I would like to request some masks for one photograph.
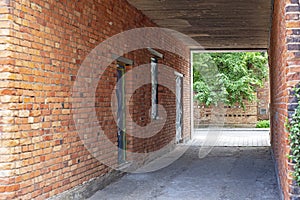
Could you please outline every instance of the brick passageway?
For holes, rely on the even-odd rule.
[[[156,172],[126,175],[118,181],[108,186],[91,197],[90,200],[107,199],[111,200],[118,199],[126,199],[130,200],[141,199],[195,199],[199,200],[203,199],[207,200],[226,199],[234,200],[247,199],[264,199],[275,200],[280,199],[278,187],[275,174],[274,165],[270,152],[270,147],[266,146],[246,147],[216,147],[204,158],[200,160],[198,156],[199,150],[199,145],[192,145],[185,153],[182,157],[169,166]]]
[[[289,134],[285,126],[286,121],[291,117],[298,103],[292,91],[300,82],[300,0],[262,0],[258,1],[240,0],[233,1],[217,0],[192,1],[186,0],[167,1],[139,0],[79,0],[75,1],[61,0],[0,0],[0,200],[15,199],[29,200],[54,198],[65,199],[69,195],[81,199],[79,193],[87,195],[86,188],[99,189],[98,181],[105,185],[106,179],[114,180],[116,166],[131,162],[137,165],[152,157],[148,154],[160,150],[172,150],[177,141],[189,142],[192,134],[192,84],[191,51],[267,51],[269,56],[270,80],[270,102],[271,147],[217,147],[208,156],[201,160],[197,156],[198,146],[193,146],[178,160],[167,168],[148,174],[129,175],[100,192],[101,198],[127,197],[133,199],[159,198],[164,199],[185,198],[204,199],[246,199],[277,198],[274,167],[278,168],[280,187],[285,199],[300,199],[300,190],[292,175],[294,162],[286,157],[290,152]],[[152,121],[156,122],[155,127],[163,127],[148,135],[144,131]],[[115,92],[115,87],[124,73],[128,75]],[[135,75],[128,73],[136,70],[142,73]],[[272,150],[275,160],[275,164],[269,155]],[[127,120],[114,120],[116,115]],[[162,72],[156,70],[162,70],[165,65],[169,70]],[[166,113],[165,118],[160,111],[162,107]],[[146,65],[147,70],[137,70]],[[136,83],[143,83],[138,89]],[[112,98],[117,93],[119,98]],[[136,160],[135,153],[140,154]]]

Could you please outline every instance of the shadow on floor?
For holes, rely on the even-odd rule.
[[[89,200],[112,200],[116,199],[129,200],[146,200],[151,199],[172,200],[176,199],[195,200],[267,200],[279,200],[279,193],[275,175],[274,166],[270,151],[270,147],[216,147],[204,158],[200,160],[198,156],[199,150],[199,146],[191,146],[179,159],[167,167],[157,171],[149,173],[133,174],[128,174],[119,180],[93,195]]]

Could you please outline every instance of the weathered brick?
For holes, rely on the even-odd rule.
[[[0,170],[7,170],[12,169],[13,165],[13,163],[0,163]]]
[[[300,44],[288,44],[288,50],[292,50],[290,51],[294,50],[298,51],[300,48]]]
[[[109,1],[105,2],[73,1],[32,1],[14,0],[9,5],[13,7],[0,6],[0,22],[3,26],[0,30],[0,102],[0,124],[3,131],[0,141],[3,145],[0,149],[0,164],[10,162],[14,170],[5,172],[1,175],[14,178],[14,182],[6,182],[4,186],[13,185],[9,188],[5,187],[3,193],[9,200],[13,193],[15,199],[44,199],[72,188],[96,177],[102,176],[110,171],[108,167],[100,163],[87,151],[79,137],[72,116],[72,90],[80,65],[91,50],[107,38],[116,34],[125,29],[149,26],[156,26],[153,22],[125,1],[120,1],[113,11],[110,7],[117,2]],[[105,132],[113,142],[117,143],[116,133],[117,129],[111,111],[111,96],[116,80],[116,70],[114,62],[99,82],[95,95],[97,114],[100,122],[105,128]],[[174,136],[175,126],[173,122],[175,118],[175,113],[170,111],[170,123],[155,137],[148,140],[129,138],[130,144],[129,149],[135,152],[153,151],[162,147]],[[150,121],[148,113],[151,95],[151,89],[148,85],[135,93],[134,101],[129,104],[135,109],[132,117],[144,126]],[[185,74],[189,74],[189,63],[181,58],[166,52],[166,58],[161,62]],[[148,51],[139,50],[124,56],[133,59],[136,64],[132,68],[128,66],[128,70],[145,63],[149,63],[151,56]],[[101,141],[92,144],[103,149],[105,153],[102,158],[112,165],[117,165],[117,153],[112,151],[109,146]],[[174,96],[169,97],[169,91],[161,89],[160,101],[163,105],[167,105],[169,110],[175,110]],[[82,93],[77,102],[85,106],[80,116],[86,118],[90,117],[93,105],[85,100],[86,94]],[[190,122],[186,118],[184,128],[185,137],[188,137]],[[185,114],[189,117],[189,99],[187,97]],[[189,77],[186,75],[185,90],[189,92]],[[115,15],[126,20],[112,20]],[[5,4],[9,0],[0,0],[0,5]],[[104,22],[104,20],[113,21],[113,25]],[[135,84],[129,81],[128,86]],[[123,13],[124,9],[128,11]]]
[[[28,110],[21,110],[20,109],[19,114],[18,116],[21,117],[29,117],[30,111]]]
[[[286,10],[287,14],[289,12],[300,12],[300,8],[299,5],[290,5],[286,6]]]

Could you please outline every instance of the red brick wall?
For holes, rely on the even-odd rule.
[[[60,193],[91,179],[107,173],[112,170],[93,158],[84,146],[78,135],[71,114],[72,105],[70,101],[71,91],[79,68],[86,55],[98,44],[107,38],[122,31],[137,27],[154,26],[152,22],[125,1],[121,0],[90,1],[84,0],[73,1],[63,0],[0,0],[0,23],[1,59],[0,88],[1,109],[0,116],[1,120],[0,177],[0,199],[18,198],[23,199],[44,199]],[[150,139],[133,141],[129,146],[134,151],[152,151],[166,144],[175,133],[175,99],[169,90],[160,88],[160,97],[159,102],[166,106],[169,115],[167,123],[159,134]],[[105,128],[112,141],[116,142],[116,127],[109,112],[108,98],[101,99],[98,93],[111,94],[112,88],[111,83],[116,80],[113,64],[107,71],[106,80],[99,83],[98,89],[96,93],[98,103],[96,107],[99,119],[104,119]],[[184,82],[184,89],[186,94],[184,100],[184,134],[187,139],[190,133],[190,95],[188,62],[173,54],[165,52],[165,58],[161,62],[167,64],[185,75]],[[132,104],[136,110],[133,118],[142,125],[148,124],[148,110],[151,100],[143,97],[150,97],[150,90],[149,85],[138,90]],[[145,51],[143,53],[136,51],[125,56],[135,61],[134,67],[142,63],[149,63],[151,55]],[[108,158],[113,165],[117,161],[114,159],[115,153],[111,149],[106,149],[107,154],[103,158]]]
[[[294,109],[293,100],[291,93],[291,88],[295,86],[300,80],[299,73],[300,66],[299,59],[300,54],[299,41],[299,0],[278,1],[275,1],[269,54],[270,58],[270,76],[271,98],[271,122],[272,146],[278,169],[281,186],[285,199],[289,199],[297,195],[296,191],[293,186],[291,174],[292,167],[286,156],[289,152],[288,132],[286,130],[284,125],[288,116],[290,117]]]
[[[174,139],[176,130],[174,125],[176,118],[176,113],[175,94],[168,88],[159,84],[158,89],[158,104],[163,105],[167,112],[167,122],[160,131],[152,137],[145,139],[135,137],[131,137],[129,143],[133,146],[132,149],[133,152],[152,152],[160,149],[167,145],[170,141]],[[183,102],[183,110],[184,114],[183,123],[183,138],[188,140],[190,136],[190,102],[191,104],[190,95],[190,78],[189,64],[187,60],[185,61],[178,56],[164,51],[164,59],[158,59],[158,68],[160,68],[160,65],[170,66],[180,73],[184,74],[183,82],[183,89],[184,93]],[[151,84],[149,84],[140,88],[134,93],[130,107],[131,111],[130,115],[134,118],[134,122],[142,126],[145,126],[151,122],[150,114],[151,100]],[[136,62],[136,66],[144,64],[145,62],[149,62],[149,60],[145,60],[145,57],[149,59],[151,56],[149,53],[144,56],[140,51],[134,58]],[[127,130],[135,135],[141,134],[133,128],[128,125],[129,130]],[[175,76],[170,78],[171,84],[175,86]],[[168,78],[166,77],[158,77],[158,85],[161,78]],[[143,111],[133,111],[138,108]],[[157,116],[162,117],[160,114]]]

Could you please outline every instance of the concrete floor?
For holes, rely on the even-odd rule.
[[[198,158],[199,146],[191,146],[179,159],[167,167],[157,171],[149,173],[133,174],[128,174],[116,182],[99,191],[89,199],[92,200],[144,200],[149,199],[172,200],[176,199],[195,200],[257,200],[264,199],[275,200],[280,199],[274,168],[274,164],[271,158],[270,151],[270,147],[215,147],[207,156],[202,159]]]

